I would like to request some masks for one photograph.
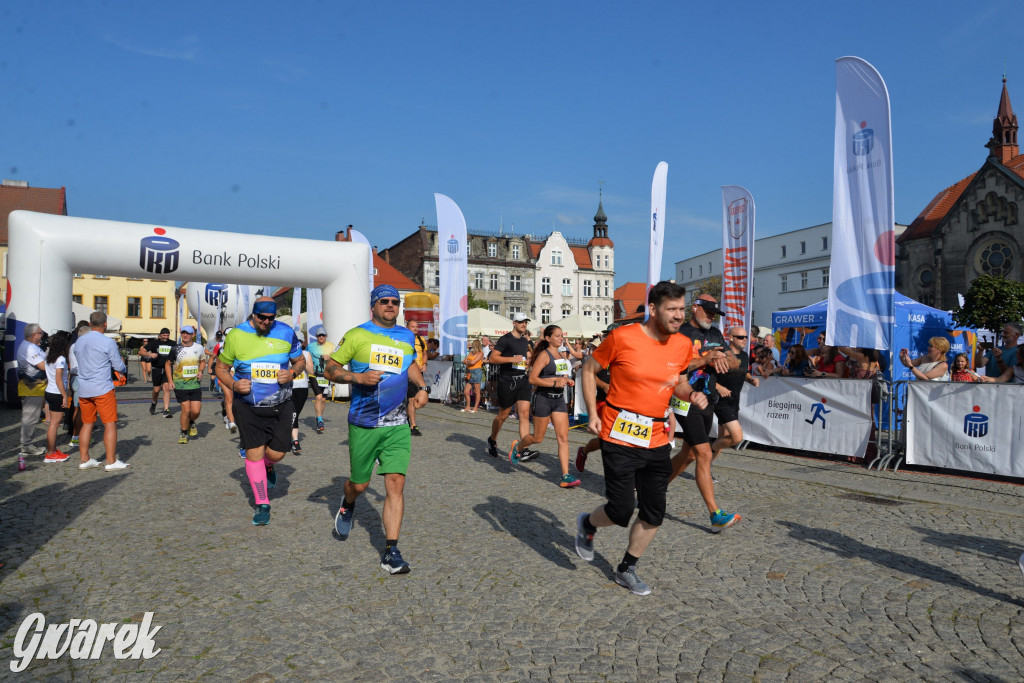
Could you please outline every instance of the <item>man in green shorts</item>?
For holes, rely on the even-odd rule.
[[[396,324],[400,303],[398,291],[389,285],[380,285],[371,292],[371,320],[348,331],[325,365],[324,374],[332,382],[353,384],[348,420],[349,428],[350,477],[345,483],[342,503],[335,520],[335,533],[344,541],[351,531],[355,502],[368,486],[375,462],[379,463],[377,473],[383,475],[386,494],[382,515],[386,540],[380,566],[391,574],[409,573],[410,566],[402,557],[397,546],[404,509],[404,485],[411,454],[411,437],[406,404],[407,387],[410,380],[418,387],[415,396],[408,399],[418,408],[426,405],[429,393],[416,361],[415,342],[411,331]],[[351,370],[342,368],[347,362]]]

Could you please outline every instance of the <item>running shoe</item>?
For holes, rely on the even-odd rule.
[[[300,443],[297,439],[292,442],[292,453],[295,455],[301,455],[302,453]]]
[[[594,556],[593,535],[586,532],[583,525],[584,520],[589,513],[583,512],[578,515],[577,520],[577,533],[575,539],[575,548],[578,555],[584,560],[588,562],[593,562]]]
[[[113,463],[104,465],[104,471],[114,471],[131,468],[131,465],[122,461],[118,459]]]
[[[46,453],[45,448],[39,446],[31,445],[27,445],[20,448],[20,455],[30,456],[34,456],[43,455]]]
[[[391,574],[402,574],[409,573],[411,569],[410,565],[403,559],[397,546],[392,546],[383,553],[381,561],[381,568],[387,571]]]
[[[410,432],[412,436],[422,436],[422,432],[415,426],[410,427]]]
[[[1023,575],[1024,573],[1024,554],[1023,554],[1019,557],[1018,561],[1018,565]]]
[[[343,507],[339,508],[335,520],[335,532],[341,540],[346,540],[351,530],[354,512],[354,504],[347,508]]]
[[[635,566],[627,566],[626,571],[615,571],[615,579],[616,583],[629,589],[632,593],[642,596],[651,594],[651,588],[638,577]]]
[[[58,463],[63,462],[69,459],[69,455],[59,450],[56,450],[52,452],[45,455],[44,460],[43,458],[44,463]]]
[[[270,512],[271,506],[268,504],[261,504],[256,506],[256,510],[251,521],[255,525],[268,525],[270,520]]]
[[[520,440],[517,439],[513,441],[510,449],[508,455],[509,462],[514,465],[520,463],[520,455],[519,451],[518,446]]]
[[[187,444],[189,443],[189,439],[188,434],[187,432],[181,432],[181,433],[178,440],[178,444]]]
[[[230,422],[226,415],[224,415],[223,418],[223,422],[226,429],[230,430]]]
[[[277,475],[274,467],[272,464],[268,464],[266,468],[266,473],[268,485],[268,490],[272,489],[276,486],[277,482]]]
[[[741,516],[738,514],[723,512],[720,508],[716,512],[710,515],[711,529],[712,533],[718,533],[732,526],[741,520]]]
[[[325,429],[324,421],[322,417],[316,417],[316,433],[323,433]]]
[[[195,423],[190,423],[188,434],[191,437],[197,437],[198,435],[197,426],[196,428]]]
[[[170,410],[166,408],[163,412],[164,417],[168,419],[172,418],[172,415]]]
[[[498,457],[497,445],[496,441],[489,436],[487,439],[487,453],[492,457]]]
[[[578,448],[575,462],[575,466],[578,472],[584,472],[586,462],[588,455],[582,446]]]
[[[569,474],[561,475],[559,486],[563,488],[569,488],[579,486],[581,483],[579,479],[573,475]]]
[[[712,483],[717,483],[719,482],[718,478],[714,475],[713,471],[708,470],[710,471]]]
[[[158,403],[154,402],[150,404],[149,412],[151,415],[155,415],[156,408],[157,404]]]
[[[94,468],[103,465],[103,461],[96,459],[91,459],[86,461],[79,464],[79,469],[82,470]]]
[[[239,453],[240,457],[244,460],[246,457],[246,450],[243,448],[239,448]]]
[[[236,423],[232,422],[230,422],[228,426],[228,428],[231,434],[233,434],[237,433],[237,427]]]
[[[527,462],[535,459],[539,456],[539,452],[531,449],[523,449],[520,454],[519,459],[520,462]]]
[[[68,450],[77,449],[79,448],[79,436],[72,436],[70,442],[66,447]]]

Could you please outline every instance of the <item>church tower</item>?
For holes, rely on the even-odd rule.
[[[1017,136],[1018,132],[1018,126],[1017,117],[1013,112],[1004,76],[999,106],[996,116],[993,121],[993,136],[985,146],[990,149],[990,156],[1000,163],[1005,164],[1020,154]]]

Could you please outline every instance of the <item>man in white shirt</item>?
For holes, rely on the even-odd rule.
[[[42,455],[46,449],[32,444],[35,429],[39,421],[42,409],[46,384],[45,363],[45,354],[38,345],[43,335],[41,327],[35,323],[24,326],[24,340],[18,348],[17,359],[19,380],[18,385],[18,393],[22,403],[22,411],[20,445],[20,453],[24,456]]]

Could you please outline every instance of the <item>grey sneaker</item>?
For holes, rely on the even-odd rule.
[[[519,458],[520,462],[526,462],[537,459],[539,452],[534,450],[528,449],[523,449],[520,453]]]
[[[594,558],[593,536],[587,533],[583,526],[583,521],[588,513],[583,512],[578,515],[577,520],[577,534],[575,540],[575,548],[578,555],[584,560],[588,562],[592,562]]]
[[[624,572],[615,571],[615,582],[627,588],[633,593],[637,595],[644,596],[651,593],[651,588],[638,577],[635,566],[628,566]]]
[[[39,446],[30,444],[20,447],[20,455],[31,456],[36,456],[45,454],[45,449]]]

